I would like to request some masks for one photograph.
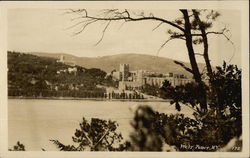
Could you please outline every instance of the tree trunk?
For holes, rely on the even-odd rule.
[[[193,10],[194,16],[198,23],[202,36],[204,49],[203,56],[206,64],[207,72],[211,86],[212,86],[212,82],[214,78],[213,76],[212,69],[209,58],[208,51],[208,40],[205,28],[199,17],[198,12],[195,10]]]
[[[223,107],[220,104],[218,95],[218,91],[213,82],[214,80],[214,76],[212,70],[212,69],[209,58],[208,51],[208,40],[205,27],[201,20],[200,20],[198,12],[196,10],[192,10],[195,18],[197,20],[199,27],[200,30],[202,35],[204,50],[203,54],[206,65],[207,70],[207,74],[209,78],[209,82],[211,87],[212,97],[214,97],[214,101],[216,101],[211,105],[215,107],[217,112],[217,116],[220,116],[221,107]]]
[[[195,56],[192,42],[191,27],[191,26],[187,10],[181,10],[182,14],[183,12],[185,23],[185,33],[184,31],[186,40],[186,46],[188,50],[188,52],[189,58],[193,73],[195,81],[198,83],[201,82],[201,77],[198,67]]]
[[[194,78],[197,83],[198,83],[200,91],[201,91],[201,97],[199,99],[200,104],[201,108],[201,109],[206,110],[207,108],[207,102],[206,91],[204,85],[204,84],[201,79],[201,75],[199,71],[198,65],[196,61],[195,55],[193,47],[191,31],[191,25],[189,17],[187,10],[180,10],[182,13],[184,17],[185,25],[185,30],[186,46],[188,50],[188,52],[189,58],[193,73]]]

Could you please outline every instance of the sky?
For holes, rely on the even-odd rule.
[[[95,23],[86,28],[81,34],[74,36],[72,35],[79,28],[73,28],[67,29],[76,22],[71,21],[72,16],[63,14],[66,10],[58,9],[28,9],[22,8],[24,9],[9,9],[7,18],[8,24],[8,30],[7,34],[8,38],[8,50],[12,51],[29,52],[65,53],[81,57],[98,57],[102,56],[126,53],[134,53],[141,54],[156,55],[182,61],[189,61],[187,53],[187,49],[183,40],[172,40],[158,53],[157,53],[160,47],[168,38],[167,30],[171,28],[171,26],[164,24],[154,31],[153,30],[160,22],[150,21],[130,22],[122,24],[124,22],[111,22],[111,23],[105,33],[103,40],[97,45],[94,45],[100,40],[105,23]],[[214,24],[213,30],[216,31],[225,26],[231,31],[231,39],[234,44],[233,45],[222,36],[216,35],[209,35],[209,53],[212,65],[221,65],[224,59],[227,62],[241,66],[241,16],[240,11],[234,10],[219,10],[221,15]],[[145,10],[146,14],[151,12],[156,16],[172,20],[181,16],[180,12],[177,10]],[[197,56],[198,62],[204,62],[202,56]],[[202,53],[202,48],[197,48],[195,53]],[[101,11],[99,10],[91,10],[92,14]]]

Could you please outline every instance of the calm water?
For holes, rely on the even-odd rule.
[[[82,117],[89,119],[94,117],[104,119],[110,119],[118,122],[119,126],[118,130],[120,131],[125,139],[129,139],[129,133],[133,130],[130,126],[130,122],[133,117],[133,110],[138,105],[149,105],[156,111],[167,113],[177,113],[174,107],[167,102],[139,102],[105,101],[76,100],[53,100],[31,99],[9,99],[8,101],[9,139],[9,147],[12,147],[18,141],[22,142],[25,146],[27,150],[36,150],[41,151],[41,147],[47,150],[57,150],[53,144],[48,140],[53,139],[57,139],[65,144],[73,144],[71,138],[82,119]],[[187,108],[183,108],[181,112],[190,116],[192,112]]]

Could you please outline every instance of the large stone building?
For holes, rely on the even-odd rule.
[[[129,64],[120,64],[120,68],[119,71],[112,72],[112,74],[113,78],[119,81],[119,90],[139,90],[142,86],[146,84],[153,85],[160,87],[161,87],[164,81],[167,80],[174,86],[175,86],[188,83],[189,82],[193,81],[193,79],[189,78],[182,74],[176,74],[172,73],[162,74],[154,72],[151,72],[143,70],[129,71]]]

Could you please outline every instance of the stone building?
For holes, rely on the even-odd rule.
[[[172,73],[162,74],[154,72],[151,72],[143,70],[129,71],[129,64],[120,64],[120,70],[112,73],[113,78],[119,81],[119,89],[120,91],[125,90],[139,90],[143,85],[147,84],[156,86],[161,87],[164,81],[167,80],[174,86],[185,84],[190,82],[194,80],[190,78],[188,78],[182,74],[176,74]]]

